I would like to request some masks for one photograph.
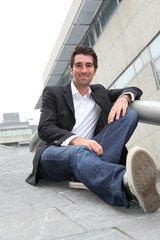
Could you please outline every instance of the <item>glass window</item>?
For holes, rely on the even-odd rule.
[[[139,57],[134,61],[134,65],[136,73],[138,73],[143,67],[143,65],[141,57]]]
[[[63,76],[61,82],[60,80],[60,85],[64,85],[68,84],[71,80],[71,75],[70,74],[69,67],[68,67],[65,72]]]
[[[98,37],[99,37],[107,23],[114,12],[117,8],[119,4],[120,0],[105,0],[103,6],[102,4],[102,8],[98,14],[97,17],[92,25],[90,30],[87,34],[82,42],[83,45],[94,46],[95,43]]]
[[[92,27],[89,33],[89,35],[92,47],[95,43],[96,39],[95,40],[95,35],[94,28]]]
[[[150,62],[151,61],[151,57],[150,52],[148,47],[146,47],[143,52],[142,52],[140,56],[141,56],[142,61],[144,65],[144,66]]]
[[[85,45],[90,46],[90,43],[88,35],[87,35],[83,41],[82,44]]]
[[[28,135],[32,134],[32,130],[30,129],[17,129],[13,130],[8,130],[0,132],[0,136],[4,137],[8,136],[6,137],[16,136],[26,135],[30,134]]]
[[[153,59],[156,59],[160,54],[160,33],[152,42],[149,47],[150,47],[151,55]]]
[[[99,14],[99,18],[101,23],[102,29],[105,27],[111,16],[116,9],[118,5],[117,2],[118,1],[112,0],[106,0],[103,7],[102,8],[102,9]]]
[[[155,68],[155,70],[158,82],[158,83],[160,87],[160,56],[155,62],[154,64]]]
[[[133,65],[133,64],[129,66],[126,70],[117,80],[114,84],[115,86],[115,88],[122,88],[126,86],[129,82],[135,75],[135,71]]]
[[[148,47],[146,47],[140,55],[135,60],[124,72],[110,87],[109,89],[114,88],[122,88],[126,86],[139,72],[141,69],[153,59],[158,59],[154,61],[154,68],[155,72],[159,87],[160,87],[160,34],[159,34]]]
[[[124,73],[126,81],[127,81],[127,83],[132,79],[133,79],[135,75],[135,71],[133,65],[134,64],[130,65]]]
[[[123,88],[124,86],[123,81],[124,83],[123,78],[123,74],[115,81],[114,86],[116,88]]]
[[[10,130],[6,132],[7,134],[5,135],[10,136],[14,135],[15,130],[13,130],[13,134],[12,135],[12,131]]]
[[[97,37],[97,39],[100,35],[102,31],[102,27],[101,26],[99,17],[98,17],[95,22],[94,24]]]

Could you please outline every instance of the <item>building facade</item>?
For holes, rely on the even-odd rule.
[[[70,55],[76,45],[83,44],[92,46],[98,55],[99,63],[99,67],[93,82],[102,84],[107,88],[122,88],[128,86],[136,86],[142,89],[143,93],[142,100],[156,100],[160,101],[160,16],[159,12],[160,6],[160,0],[84,0],[74,0],[62,29],[43,75],[44,82],[44,86],[55,85],[66,85],[71,79],[68,65]],[[160,130],[159,126],[140,123],[139,124],[132,138],[127,145],[129,149],[136,145],[141,146],[149,150],[155,159],[158,168],[160,169],[160,150],[159,146]],[[41,104],[41,97],[37,103],[36,108],[40,108]]]
[[[0,125],[0,144],[7,146],[21,149],[29,151],[29,147],[31,138],[37,127],[36,125],[30,125],[28,121],[24,122],[20,122],[19,114],[16,112],[12,113],[4,113],[2,122]]]

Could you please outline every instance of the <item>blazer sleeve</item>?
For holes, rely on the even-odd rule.
[[[57,102],[56,96],[54,93],[54,91],[51,91],[50,87],[46,87],[43,92],[42,97],[42,103],[41,114],[39,123],[38,128],[38,132],[40,139],[41,139],[49,144],[58,145],[58,146],[69,137],[73,135],[75,135],[68,130],[58,126],[57,107],[57,105],[56,100]],[[72,129],[71,127],[70,131]]]
[[[142,92],[139,88],[135,87],[125,87],[127,88],[119,89],[112,89],[114,90],[110,89],[108,92],[109,96],[112,103],[114,103],[119,96],[128,92],[134,93],[133,94],[135,98],[135,100],[141,99],[140,98],[142,94]]]

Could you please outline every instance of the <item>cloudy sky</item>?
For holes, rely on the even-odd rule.
[[[3,113],[12,112],[19,112],[21,121],[28,119],[34,118],[34,123],[38,123],[39,111],[33,110],[43,88],[43,80],[42,76],[58,36],[65,20],[72,2],[72,0],[0,0],[0,123],[2,120]]]

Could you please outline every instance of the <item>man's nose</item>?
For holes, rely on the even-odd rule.
[[[82,72],[87,72],[87,68],[84,64],[82,67]]]

